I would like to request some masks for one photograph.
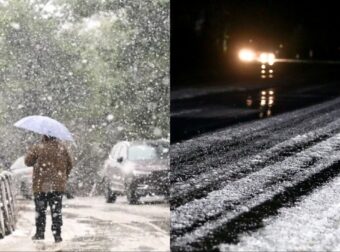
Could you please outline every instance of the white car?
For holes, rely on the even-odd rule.
[[[23,196],[28,199],[31,199],[33,194],[32,193],[32,181],[33,167],[27,167],[24,162],[25,157],[23,156],[22,156],[15,161],[10,168],[10,172],[13,174],[14,188],[17,195],[19,194]]]
[[[118,195],[126,195],[130,204],[137,204],[140,198],[151,195],[162,195],[168,198],[170,194],[169,173],[170,175],[169,154],[169,141],[165,140],[146,140],[142,141],[136,141],[130,142],[126,141],[122,141],[114,145],[105,162],[101,175],[105,184],[105,195],[107,203],[114,203]]]

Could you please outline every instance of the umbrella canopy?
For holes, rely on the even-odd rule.
[[[14,124],[14,126],[31,131],[32,131],[36,133],[53,137],[55,137],[62,140],[72,141],[74,142],[72,135],[68,129],[61,123],[49,117],[44,116],[34,115],[35,116],[30,116],[23,118]]]

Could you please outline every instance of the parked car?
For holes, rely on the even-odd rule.
[[[32,179],[33,167],[27,167],[24,162],[24,156],[22,156],[15,161],[10,168],[10,172],[13,174],[14,188],[16,194],[19,194],[23,196],[28,199],[32,199]]]
[[[33,167],[27,167],[24,162],[25,156],[20,156],[12,165],[9,171],[13,174],[14,188],[16,194],[20,194],[21,195],[27,199],[33,199],[32,184]],[[73,193],[70,187],[70,183],[67,184],[67,189],[65,193],[65,194],[68,199],[73,198],[74,198]]]
[[[102,173],[103,179],[105,182],[105,195],[107,203],[114,203],[118,195],[126,195],[130,204],[134,204],[138,203],[141,197],[149,195],[162,195],[169,198],[169,149],[170,141],[160,140],[158,141],[151,141],[129,142],[125,141],[119,142],[114,146],[109,154],[108,159],[105,161]]]

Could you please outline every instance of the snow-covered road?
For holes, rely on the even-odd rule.
[[[172,167],[171,182],[171,231],[172,249],[182,251],[219,248],[226,250],[243,247],[229,247],[230,244],[237,244],[244,233],[259,229],[266,224],[263,220],[269,217],[276,216],[278,211],[287,206],[291,206],[320,186],[339,175],[340,169],[340,98],[334,100],[263,120],[232,127],[213,133],[208,134],[174,145],[171,150],[171,163]],[[310,241],[300,240],[300,245]],[[274,237],[281,237],[273,235],[271,241],[275,243]],[[245,250],[252,250],[251,244]]]
[[[64,240],[61,244],[55,245],[50,228],[51,224],[51,219],[49,215],[47,217],[46,236],[44,241],[31,241],[31,237],[34,233],[34,205],[32,201],[26,200],[18,200],[19,215],[16,232],[0,240],[0,251],[170,251],[170,245],[169,231],[170,226],[169,219],[170,214],[169,209],[169,205],[161,201],[155,202],[151,199],[147,199],[146,203],[138,205],[129,205],[124,197],[118,199],[116,203],[112,204],[105,203],[104,197],[81,197],[73,199],[64,199],[63,210],[64,222],[62,236]]]
[[[223,244],[219,247],[221,251],[340,251],[340,178],[338,177],[328,184],[318,189],[312,194],[302,198],[294,207],[288,208],[287,207],[280,209],[278,215],[264,220],[265,226],[257,231],[242,235],[238,244]]]

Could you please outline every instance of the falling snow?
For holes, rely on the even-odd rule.
[[[170,0],[127,1],[112,0],[76,0],[72,1],[56,0],[7,1],[0,0],[0,73],[1,77],[0,98],[0,170],[8,168],[20,157],[26,153],[28,147],[40,140],[41,136],[17,129],[13,125],[17,120],[30,115],[42,115],[51,117],[63,123],[73,134],[75,144],[66,144],[73,158],[74,166],[68,180],[67,190],[75,197],[99,196],[104,203],[104,184],[99,174],[113,145],[120,141],[169,139],[169,8]],[[84,225],[71,220],[70,239],[76,239],[77,226],[84,226],[84,230],[92,230]],[[159,243],[163,248],[169,247],[168,234],[162,231]],[[20,230],[16,233],[19,242],[30,237],[30,231]],[[147,246],[143,242],[137,250],[148,250]],[[24,219],[19,219],[19,226],[25,227]],[[157,235],[151,239],[139,236],[149,241],[157,239]],[[142,235],[137,229],[133,226],[132,231]],[[129,230],[123,222],[122,228]],[[14,242],[9,236],[6,241]],[[160,229],[152,224],[150,228]],[[56,176],[66,176],[57,172]],[[42,169],[37,173],[44,174]],[[30,192],[27,197],[32,196]]]
[[[83,2],[79,0],[68,2],[60,0],[33,0],[31,1],[2,1],[0,15],[4,17],[0,23],[1,34],[0,39],[1,56],[0,69],[3,81],[0,90],[0,141],[3,148],[0,154],[0,166],[6,168],[26,152],[26,147],[37,141],[40,136],[15,129],[12,124],[27,115],[46,115],[63,122],[74,135],[77,147],[69,146],[76,162],[70,179],[73,188],[83,194],[89,193],[96,183],[96,193],[102,193],[100,178],[97,173],[102,166],[108,152],[117,141],[125,140],[169,138],[169,1],[159,0],[151,0],[139,2],[128,2],[101,0]],[[83,184],[78,184],[75,178],[81,180]]]

